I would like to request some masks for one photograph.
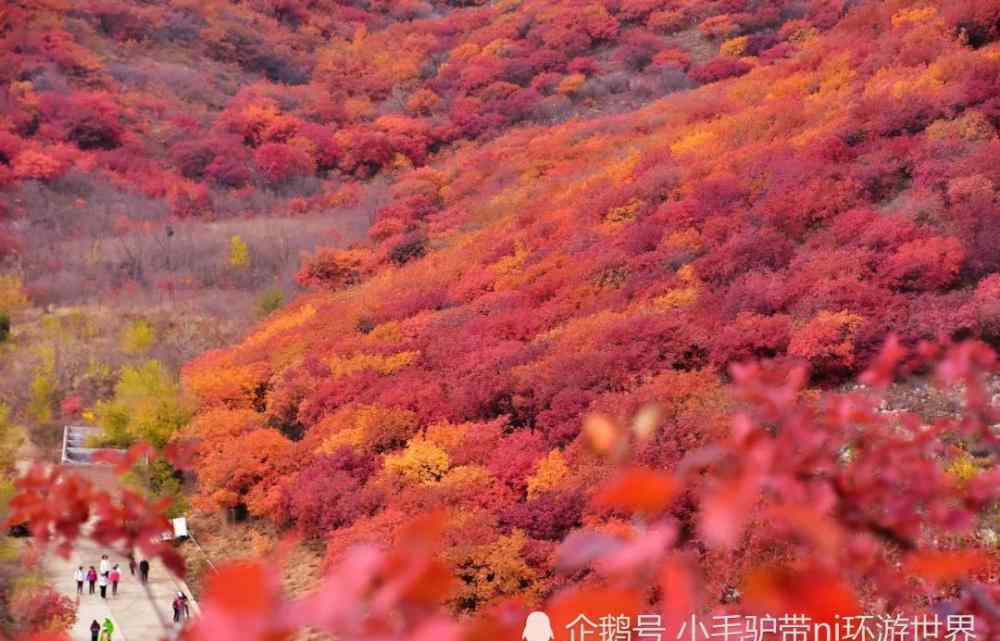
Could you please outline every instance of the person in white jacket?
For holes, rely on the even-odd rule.
[[[107,553],[102,556],[99,566],[99,574],[102,576],[107,576],[110,570],[110,564]]]
[[[77,590],[77,594],[80,595],[83,593],[83,587],[85,579],[85,573],[82,565],[77,568],[74,574],[74,579],[76,582]]]

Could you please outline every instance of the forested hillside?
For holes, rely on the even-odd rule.
[[[840,1],[747,1],[575,0],[571,2],[454,3],[410,1],[361,3],[315,0],[178,2],[17,0],[0,8],[0,47],[6,63],[0,71],[0,184],[3,188],[0,255],[17,263],[39,304],[78,301],[86,288],[134,296],[137,290],[161,295],[248,287],[275,276],[289,290],[287,260],[316,240],[315,225],[279,225],[270,237],[247,219],[317,216],[341,239],[353,240],[373,208],[383,204],[387,179],[515,128],[631,111],[659,97],[773,65],[796,54],[810,39],[836,25],[850,5]],[[940,28],[978,48],[993,39],[991,2],[945,6]],[[254,278],[235,278],[216,264],[231,235],[241,235],[259,254]],[[407,230],[383,225],[379,233],[399,243]],[[228,228],[191,224],[225,218],[244,221]],[[899,63],[920,64],[933,53],[928,50]],[[426,215],[435,204],[425,202],[414,208]]]
[[[664,98],[640,110],[548,127],[525,126],[400,175],[391,187],[391,201],[377,212],[366,243],[345,251],[320,250],[299,274],[313,292],[261,325],[239,346],[208,354],[186,368],[183,379],[202,407],[185,434],[199,441],[199,495],[202,507],[246,505],[252,515],[328,538],[333,556],[351,542],[389,538],[410,515],[443,504],[451,508],[449,559],[465,581],[455,607],[472,609],[508,593],[535,596],[551,591],[554,544],[579,524],[604,522],[608,514],[585,501],[586,490],[607,473],[581,437],[581,418],[596,411],[625,418],[650,401],[659,401],[665,427],[638,455],[643,464],[670,469],[685,452],[720,438],[728,429],[727,365],[748,359],[769,358],[808,363],[815,385],[837,384],[869,363],[891,331],[910,347],[925,339],[1000,336],[996,203],[1000,75],[996,8],[983,3],[856,3],[775,26],[772,54],[743,50],[714,64],[747,65],[744,75]],[[738,562],[719,571],[739,573]]]
[[[18,487],[12,507],[18,518],[71,540],[91,513],[61,514],[59,500],[104,505],[108,539],[134,546],[162,523],[156,497],[176,498],[172,511],[244,517],[263,549],[294,532],[336,568],[320,593],[286,610],[270,565],[221,573],[193,639],[283,639],[299,625],[322,629],[340,638],[459,640],[458,624],[386,633],[381,620],[417,622],[443,600],[452,613],[517,612],[538,607],[570,608],[656,605],[673,624],[693,611],[810,607],[827,620],[863,608],[921,607],[947,593],[986,621],[1000,620],[996,590],[950,590],[957,578],[997,583],[997,415],[983,386],[997,359],[974,342],[953,351],[931,347],[975,338],[1000,348],[1000,137],[1000,3],[980,0],[10,0],[0,6],[0,413],[37,442],[70,419],[99,424],[105,445],[136,446],[118,471],[153,460],[127,480],[140,491],[121,506],[95,488],[37,471]],[[968,394],[921,396],[921,408],[837,394],[865,370],[862,383],[880,388],[898,373],[938,378]],[[503,639],[494,628],[463,628],[462,639]],[[351,547],[360,542],[403,547],[381,556]],[[149,553],[181,568],[173,549],[159,543]],[[0,624],[15,601],[0,589]]]

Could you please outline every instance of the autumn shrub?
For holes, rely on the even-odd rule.
[[[1000,275],[995,274],[981,280],[976,289],[974,297],[975,313],[980,331],[986,340],[993,344],[1000,340]]]
[[[275,513],[281,503],[280,482],[293,466],[293,443],[276,430],[270,429],[255,429],[241,435],[239,441],[221,440],[214,443],[214,449],[204,453],[200,459],[198,469],[199,493],[194,502],[203,509],[236,508],[245,507],[251,515],[258,517]]]
[[[509,528],[521,529],[535,539],[558,541],[565,537],[571,529],[579,526],[584,504],[584,495],[578,492],[542,492],[532,499],[509,507],[500,517],[501,524]]]
[[[931,238],[924,240],[915,240],[900,246],[896,252],[887,259],[884,269],[884,277],[892,287],[907,290],[926,290],[943,289],[955,282],[962,267],[965,257],[963,247],[957,238]]]
[[[955,29],[959,36],[965,38],[972,47],[977,48],[981,47],[1000,38],[1000,12],[995,5],[987,1],[977,0],[971,2],[955,4],[949,4],[943,7],[943,14],[950,25]]]
[[[415,233],[404,236],[394,243],[388,253],[389,260],[398,265],[402,265],[410,261],[421,257],[425,254],[427,246],[427,239],[423,234]]]
[[[813,376],[820,379],[830,378],[834,380],[847,374],[851,369],[855,361],[855,338],[864,321],[864,317],[845,311],[836,312],[822,311],[812,319],[792,332],[788,350],[790,355],[807,359]]]
[[[102,149],[106,150],[115,149],[122,144],[123,129],[119,108],[108,94],[98,92],[82,92],[69,96],[62,96],[52,93],[46,93],[40,108],[46,122],[62,134],[58,138],[71,140],[82,150]]]
[[[285,295],[282,289],[276,287],[272,287],[264,290],[258,295],[256,303],[259,316],[265,317],[281,308],[285,301]]]
[[[716,338],[711,357],[713,362],[724,370],[730,363],[753,361],[770,358],[784,354],[789,345],[791,329],[791,320],[788,316],[779,314],[767,316],[749,312],[740,312],[733,321],[725,324]]]
[[[692,79],[702,84],[717,82],[724,79],[742,76],[751,70],[751,66],[747,63],[739,59],[727,57],[718,57],[704,64],[694,67],[689,74]]]
[[[377,468],[377,459],[343,448],[333,453],[318,457],[295,476],[295,481],[284,487],[281,509],[302,531],[311,536],[322,536],[339,527],[349,525],[359,518],[372,515],[381,507],[384,498],[380,490],[365,485]]]
[[[292,145],[280,143],[265,143],[258,148],[254,154],[255,163],[269,184],[273,186],[279,186],[294,178],[312,174],[315,170],[315,164],[312,158],[302,149]]]
[[[77,619],[76,604],[68,597],[47,586],[38,586],[28,585],[20,589],[16,589],[10,607],[16,614],[18,633],[25,636],[38,633],[59,634],[71,628]]]
[[[296,277],[297,281],[302,285],[308,287],[319,287],[332,290],[339,289],[353,285],[360,281],[363,256],[360,252],[345,251],[320,247],[312,257],[304,262]]]
[[[621,45],[615,52],[615,56],[628,68],[634,71],[641,71],[653,61],[654,57],[664,46],[661,38],[651,33],[641,30],[633,30],[624,34],[621,39]]]

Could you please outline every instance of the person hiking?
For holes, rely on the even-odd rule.
[[[98,641],[101,630],[101,626],[95,618],[89,628],[91,633],[91,641]]]
[[[117,596],[118,586],[119,582],[121,579],[121,574],[119,570],[119,567],[116,563],[111,570],[108,577],[111,583],[112,587],[112,596]]]
[[[182,615],[184,619],[190,619],[190,604],[188,596],[180,591],[179,595],[181,600],[182,610]]]
[[[134,552],[129,554],[129,564],[130,574],[135,577],[137,565]]]
[[[99,566],[99,574],[106,576],[110,569],[110,563],[108,559],[108,555],[104,554],[101,558]]]
[[[173,622],[178,624],[181,620],[181,613],[183,605],[182,602],[181,593],[178,592],[172,603],[173,613]]]
[[[105,617],[103,624],[103,633],[105,637],[105,641],[111,641],[114,629],[114,625],[110,617]]]
[[[82,595],[83,591],[83,587],[86,576],[82,565],[74,572],[74,580],[76,581],[77,589],[77,594]]]
[[[87,580],[89,584],[89,594],[95,594],[95,585],[97,581],[98,576],[96,570],[94,566],[90,566],[86,576]]]
[[[102,599],[106,599],[107,597],[108,578],[107,574],[100,574],[98,578],[98,583],[100,591],[100,595]]]
[[[142,583],[148,583],[149,567],[149,563],[147,559],[142,559],[139,564],[140,579]]]

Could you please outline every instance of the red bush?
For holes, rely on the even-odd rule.
[[[960,241],[954,238],[936,238],[916,240],[903,244],[886,262],[880,274],[889,286],[905,291],[922,291],[946,288],[956,281],[965,258],[964,250]]]
[[[746,62],[737,58],[727,57],[718,57],[702,65],[697,66],[692,69],[689,74],[692,79],[703,84],[711,83],[730,78],[742,76],[751,70],[752,66]]]
[[[254,154],[254,160],[258,169],[269,183],[274,186],[278,186],[287,182],[292,178],[310,175],[315,171],[315,164],[306,151],[292,145],[281,143],[265,143],[258,148]]]

